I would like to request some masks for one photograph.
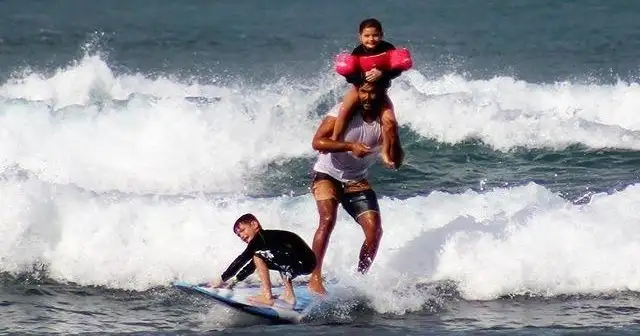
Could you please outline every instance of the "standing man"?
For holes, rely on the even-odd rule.
[[[382,234],[380,213],[377,197],[366,178],[369,169],[379,158],[384,133],[391,140],[387,155],[391,160],[388,168],[397,168],[401,165],[403,153],[398,136],[397,123],[392,118],[383,118],[384,100],[384,89],[366,82],[357,87],[358,103],[342,137],[336,141],[331,139],[339,109],[334,108],[324,119],[314,135],[312,147],[320,152],[314,167],[314,176],[311,190],[317,205],[319,217],[319,225],[315,233],[312,246],[317,262],[309,281],[309,289],[320,294],[326,293],[322,280],[322,264],[332,231],[335,225],[338,205],[339,203],[363,229],[365,238],[360,251],[357,270],[363,274],[368,271],[375,257]]]

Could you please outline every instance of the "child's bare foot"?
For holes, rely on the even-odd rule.
[[[292,293],[285,291],[279,298],[285,302],[292,305],[293,306],[295,306],[296,302],[296,299],[293,293]]]
[[[255,295],[257,296],[253,296],[247,297],[247,301],[251,302],[252,303],[262,304],[272,306],[274,302],[274,299],[272,298],[267,298],[263,295]]]
[[[385,153],[384,152],[381,156],[381,158],[385,166],[391,169],[396,169],[395,164],[391,158]]]

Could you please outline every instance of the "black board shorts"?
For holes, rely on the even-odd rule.
[[[368,181],[364,179],[348,183],[341,182],[326,173],[315,172],[312,184],[312,192],[314,197],[317,201],[329,199],[335,199],[339,201],[347,213],[355,220],[364,213],[372,211],[379,212],[379,206],[376,193],[371,187]]]

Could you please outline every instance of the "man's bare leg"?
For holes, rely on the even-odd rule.
[[[271,281],[270,280],[269,270],[265,262],[258,256],[254,256],[253,260],[256,266],[261,283],[262,289],[262,293],[263,294],[249,297],[246,299],[251,302],[256,303],[268,305],[273,305],[274,301],[272,293]]]
[[[382,230],[380,214],[376,211],[369,211],[362,214],[358,217],[358,222],[361,226],[364,232],[365,238],[360,251],[358,267],[358,272],[363,274],[367,273],[376,256],[382,235]]]
[[[315,233],[312,246],[313,251],[316,257],[316,266],[312,272],[309,280],[308,287],[311,291],[320,294],[326,294],[322,278],[322,265],[326,250],[327,249],[331,234],[335,226],[338,203],[335,199],[331,198],[331,199],[316,201],[319,215],[319,225]]]

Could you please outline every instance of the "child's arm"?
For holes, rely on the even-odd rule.
[[[332,136],[331,137],[332,140],[337,141],[342,135],[346,127],[347,122],[349,121],[353,113],[354,107],[357,102],[357,91],[355,87],[351,87],[349,91],[345,95],[337,117],[335,123]]]
[[[242,281],[252,273],[255,269],[255,265],[253,262],[253,256],[256,250],[255,245],[250,242],[242,253],[234,259],[234,260],[221,275],[220,278],[216,279],[211,283],[213,287],[220,287],[224,285],[229,285],[229,287],[233,287],[238,281]],[[235,280],[231,278],[235,276]]]
[[[400,69],[394,66],[398,65],[393,64],[394,56],[391,56],[396,52],[396,48],[393,44],[386,41],[382,41],[378,47],[379,52],[386,52],[390,54],[390,62],[391,68],[386,70],[380,70],[380,74],[372,81],[383,80],[390,81],[401,75],[400,74],[407,69]]]
[[[255,263],[252,259],[249,263],[244,266],[237,274],[235,277],[236,281],[242,281],[248,277],[250,275],[255,272],[256,267]]]
[[[401,75],[405,71],[410,69],[413,64],[410,52],[406,48],[396,49],[394,48],[386,51],[389,55],[390,68],[383,71],[378,70],[374,71],[373,70],[364,75],[367,81],[377,81],[389,83],[394,79]]]
[[[384,73],[384,79],[391,80],[397,77],[403,72],[410,69],[412,67],[413,63],[411,55],[408,49],[404,48],[396,49],[389,51],[390,63],[390,69]]]
[[[360,83],[364,82],[364,74],[358,70],[358,59],[352,54],[347,54],[343,53],[337,55],[335,61],[335,69],[337,73],[345,77],[345,78],[348,83],[356,85]]]

